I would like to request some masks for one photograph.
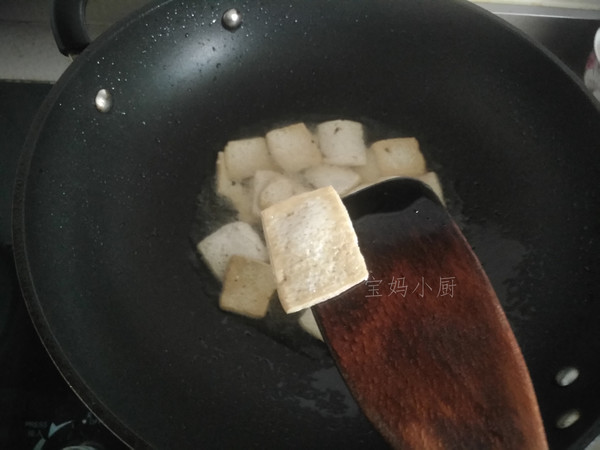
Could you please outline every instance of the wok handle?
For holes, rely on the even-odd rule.
[[[79,54],[89,45],[90,39],[86,24],[85,16],[87,0],[53,0],[52,5],[51,20],[51,24],[54,37],[59,50],[63,55],[70,56]]]

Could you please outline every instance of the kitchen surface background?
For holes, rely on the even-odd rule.
[[[541,43],[559,58],[577,77],[583,77],[587,60],[592,50],[594,33],[600,26],[600,0],[538,0],[534,2],[514,0],[499,0],[494,2],[478,1],[481,6],[495,13],[526,33],[530,37]],[[0,80],[18,82],[54,83],[70,64],[71,59],[60,54],[54,42],[50,26],[50,0],[0,0]],[[145,4],[148,0],[89,0],[87,10],[87,20],[90,37],[94,38],[127,14]],[[589,450],[600,450],[600,436],[589,446]],[[9,186],[8,182],[0,185]]]

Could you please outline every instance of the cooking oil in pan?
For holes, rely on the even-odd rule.
[[[220,284],[212,275],[202,257],[195,249],[197,243],[226,224],[240,220],[240,211],[235,208],[231,201],[216,192],[216,176],[207,178],[203,183],[197,198],[196,217],[190,233],[191,242],[194,247],[195,258],[193,264],[204,281],[205,296],[211,299],[215,308],[219,308]],[[236,319],[269,336],[278,342],[310,357],[319,359],[325,357],[328,353],[323,343],[302,329],[299,324],[300,313],[285,314],[275,294],[271,300],[265,318],[257,319],[236,315]],[[361,137],[366,154],[371,143],[387,139],[411,136],[400,132],[396,128],[363,118],[352,122],[362,124],[362,133]],[[256,124],[238,132],[231,140],[236,140],[265,135],[269,130],[280,129],[299,122],[282,120]],[[316,139],[318,124],[332,119],[327,117],[313,116],[310,120],[303,122],[310,134]],[[236,187],[251,193],[257,188],[253,184],[256,177],[231,183],[244,183],[245,185]],[[288,176],[294,183],[306,176],[308,170],[291,175],[280,170],[282,176]],[[251,224],[254,230],[264,239],[259,218],[255,217]],[[331,173],[348,173],[355,169],[349,167],[344,167]],[[309,181],[303,180],[304,186],[308,189],[319,187]],[[249,195],[247,202],[256,202],[256,197]],[[333,165],[320,163],[325,167]],[[215,154],[215,168],[217,158]],[[431,167],[431,160],[427,165]],[[224,311],[223,314],[231,314]]]

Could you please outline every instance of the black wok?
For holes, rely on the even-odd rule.
[[[374,448],[386,446],[349,396],[325,347],[318,342],[290,335],[273,335],[269,330],[219,310],[215,301],[219,288],[195,253],[193,242],[218,221],[218,213],[205,204],[197,223],[197,194],[210,192],[216,156],[227,140],[264,132],[275,124],[343,117],[367,122],[371,139],[393,135],[417,136],[431,167],[439,173],[448,198],[448,206],[484,265],[505,308],[530,369],[552,447],[583,446],[593,434],[600,407],[599,313],[600,231],[600,113],[580,83],[546,52],[481,9],[461,1],[264,1],[231,3],[175,0],[153,4],[109,30],[82,53],[54,87],[38,114],[25,146],[15,195],[14,234],[18,272],[31,315],[46,347],[69,383],[93,411],[131,446],[167,448]],[[243,16],[243,26],[233,31],[221,26],[222,13],[234,6]],[[554,379],[558,370],[574,365],[581,375],[571,386],[561,388]],[[101,88],[112,94],[112,108],[100,113],[94,99]],[[577,410],[580,419],[564,430],[556,427],[557,419],[570,410]]]

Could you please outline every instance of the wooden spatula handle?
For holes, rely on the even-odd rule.
[[[370,275],[370,279],[334,299],[312,308],[340,371],[364,412],[393,447],[405,449],[544,449],[547,445],[534,391],[523,357],[500,304],[480,264],[460,231],[442,207],[426,198],[421,198],[403,211],[363,216],[354,224]]]

